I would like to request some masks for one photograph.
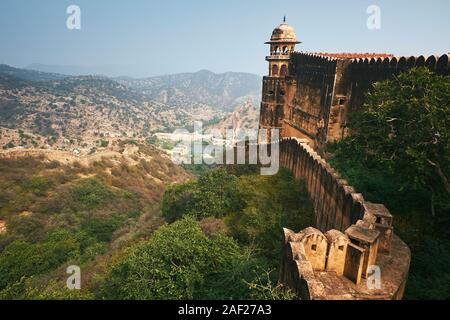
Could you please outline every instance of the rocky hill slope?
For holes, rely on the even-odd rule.
[[[77,149],[88,154],[97,148],[110,146],[119,141],[129,139],[144,141],[157,132],[171,132],[178,128],[192,128],[193,121],[203,121],[205,126],[213,124],[224,130],[238,123],[239,127],[253,127],[258,120],[258,109],[261,79],[255,75],[240,73],[215,74],[209,71],[165,76],[143,79],[119,78],[114,80],[99,76],[82,76],[72,77],[58,74],[21,69],[0,65],[0,147],[6,149],[17,147],[49,148],[69,151]]]
[[[101,139],[111,140],[132,138],[137,139],[145,139],[155,132],[162,131],[168,131],[190,125],[196,120],[208,121],[217,116],[218,112],[212,109],[201,106],[187,106],[180,108],[151,100],[142,93],[110,79],[96,76],[70,77],[59,79],[37,81],[32,79],[48,79],[52,76],[34,76],[34,72],[28,73],[24,72],[0,73],[0,146],[21,146],[69,148],[77,147],[90,149],[101,143]]]

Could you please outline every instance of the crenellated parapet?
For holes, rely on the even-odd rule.
[[[400,73],[415,67],[426,67],[437,74],[445,76],[450,75],[449,54],[446,54],[439,57],[434,55],[428,56],[395,57],[361,58],[351,60],[350,69],[351,74],[354,81],[363,80],[363,79],[375,81],[385,79],[393,75],[397,75]]]

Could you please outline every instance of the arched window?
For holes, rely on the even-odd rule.
[[[283,54],[287,54],[288,52],[288,48],[289,47],[285,46],[283,48]]]
[[[280,77],[284,77],[287,76],[288,70],[286,65],[282,65],[281,69],[280,70]]]
[[[271,75],[276,77],[277,76],[278,76],[279,69],[277,65],[273,65],[272,68],[272,70]]]

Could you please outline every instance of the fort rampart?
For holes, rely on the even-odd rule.
[[[358,192],[332,168],[309,146],[308,141],[296,138],[280,139],[280,164],[291,171],[296,179],[305,181],[310,198],[314,205],[315,217],[315,228],[309,228],[298,233],[285,229],[283,256],[280,281],[296,292],[304,299],[401,299],[406,285],[410,261],[410,250],[393,232],[393,217],[384,205],[367,202],[362,195]],[[374,265],[381,271],[381,284],[376,289],[368,285]]]
[[[414,67],[426,67],[440,76],[450,76],[449,54],[440,56],[398,57],[385,54],[330,54],[320,53],[316,54],[295,52],[290,55],[289,75],[282,77],[264,76],[260,123],[260,128],[280,128],[282,137],[296,137],[308,140],[313,148],[320,151],[327,142],[343,139],[348,133],[348,126],[349,116],[360,109],[364,103],[365,96],[375,82],[390,79]]]

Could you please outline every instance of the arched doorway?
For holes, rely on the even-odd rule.
[[[279,70],[278,65],[274,65],[273,64],[272,69],[271,75],[275,77],[279,75],[278,74]]]
[[[280,77],[284,77],[287,76],[288,72],[287,66],[286,65],[282,65],[282,66],[280,70]]]

